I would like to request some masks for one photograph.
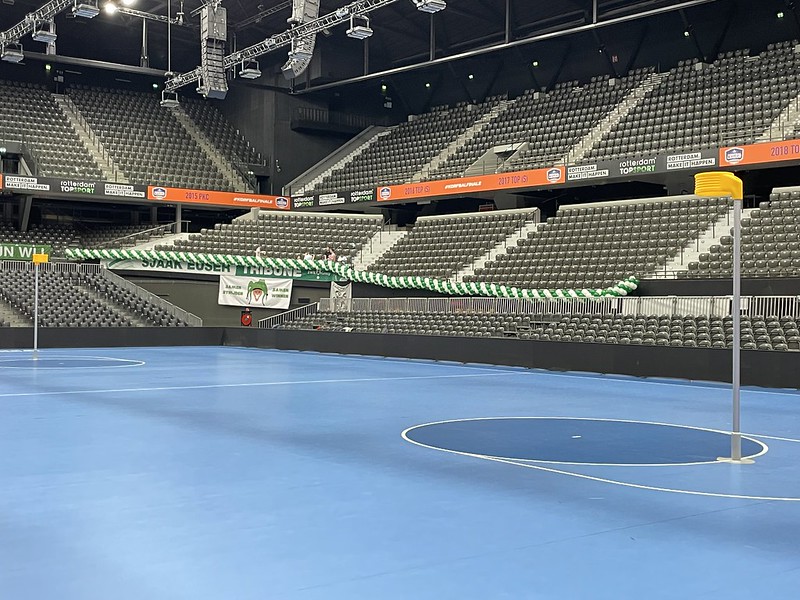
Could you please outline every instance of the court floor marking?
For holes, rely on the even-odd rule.
[[[421,428],[450,423],[481,421],[508,420],[563,420],[608,422],[651,425],[703,431],[730,436],[732,432],[716,429],[696,426],[637,420],[622,419],[566,416],[518,416],[496,417],[484,417],[452,419],[420,424],[408,428],[400,434],[407,441],[420,446],[436,450],[449,451],[448,449],[419,442],[408,437],[408,433]],[[569,466],[636,467],[660,467],[693,466],[713,464],[721,464],[719,460],[676,463],[610,463],[576,462],[529,459],[480,454],[470,454],[484,458],[495,458],[513,461],[523,461],[541,464],[549,464]],[[761,451],[756,454],[743,457],[747,459],[755,459],[762,456],[768,452],[768,446],[759,440],[747,435],[741,436],[761,446]]]
[[[401,435],[404,439],[415,445],[447,453],[526,468],[557,475],[563,475],[584,480],[640,490],[679,494],[703,497],[712,497],[744,500],[794,502],[800,502],[800,497],[763,496],[742,494],[733,494],[718,492],[710,492],[653,486],[622,481],[564,470],[525,462],[517,462],[517,459],[509,459],[435,447],[419,443],[409,439],[404,434],[414,427],[406,429]],[[718,462],[708,464],[718,464],[732,466],[730,463]],[[585,462],[583,466],[589,466]]]
[[[34,367],[39,370],[91,369],[112,368],[123,368],[143,366],[147,364],[144,360],[132,359],[113,357],[86,355],[53,355],[49,354],[40,355],[39,359],[35,359],[31,356],[24,356],[20,358],[0,358],[0,369],[29,369]],[[35,366],[37,360],[53,361],[54,360],[88,360],[118,362],[128,364],[88,366],[78,366],[70,365],[54,367],[52,366]],[[3,362],[27,360],[32,364],[21,366],[14,366],[2,365]]]
[[[398,381],[490,377],[499,375],[495,373],[474,373],[472,374],[460,374],[417,376],[382,377],[370,378],[330,379],[313,380],[257,382],[179,386],[146,387],[128,388],[54,391],[12,393],[0,394],[0,398],[25,397],[80,394],[119,393],[161,391],[253,387],[267,386],[348,383]]]

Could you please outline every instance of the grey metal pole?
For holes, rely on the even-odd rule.
[[[39,286],[39,265],[37,261],[34,264],[35,281],[34,300],[34,329],[33,352],[33,359],[38,361],[38,316]]]
[[[733,271],[732,275],[733,281],[732,315],[733,319],[732,377],[733,409],[731,444],[731,460],[740,461],[742,457],[741,444],[740,409],[740,369],[741,347],[741,331],[740,327],[741,315],[741,274],[740,270],[741,236],[741,215],[743,200],[734,198],[733,247]]]

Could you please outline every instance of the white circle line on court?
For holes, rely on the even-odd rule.
[[[69,365],[53,367],[52,366],[36,367],[39,370],[91,369],[114,368],[125,368],[142,366],[146,364],[146,361],[103,356],[79,355],[53,355],[47,354],[39,357],[39,359],[35,359],[31,356],[27,356],[17,359],[0,358],[0,369],[27,369],[34,368],[34,363],[38,360],[87,360],[115,362],[128,364],[105,365],[91,366],[75,366]],[[26,359],[31,363],[31,365],[17,366],[12,366],[2,365],[3,362],[19,361]]]
[[[447,453],[507,464],[554,474],[562,475],[595,482],[641,490],[697,496],[762,501],[800,502],[800,497],[763,496],[739,494],[732,494],[717,492],[708,492],[696,490],[688,490],[644,485],[605,478],[537,465],[522,463],[500,458],[493,458],[488,456],[427,446],[408,439],[404,434],[415,427],[410,427],[401,434],[404,439],[413,444]],[[468,420],[481,420],[479,419],[464,419]],[[786,441],[799,441],[788,439]],[[731,463],[718,463],[722,465]]]
[[[72,390],[36,392],[2,393],[0,398],[49,396],[72,395],[78,394],[82,395],[95,394],[148,392],[153,391],[191,390],[202,389],[218,389],[252,387],[262,387],[288,385],[300,385],[377,382],[471,378],[488,377],[493,375],[482,373],[474,374],[458,374],[418,376],[334,379],[262,382],[221,384],[212,384],[181,386],[168,386],[106,389]]]
[[[436,450],[447,451],[452,450],[418,442],[408,437],[409,432],[426,427],[450,423],[481,421],[514,420],[561,420],[611,422],[652,425],[708,432],[731,436],[731,432],[695,426],[647,421],[607,418],[544,416],[511,416],[507,417],[481,417],[445,420],[421,424],[407,428],[401,434],[404,439],[416,445]],[[469,455],[481,457],[487,459],[498,459],[510,461],[522,461],[545,464],[572,466],[609,467],[662,467],[695,466],[721,463],[717,460],[672,463],[613,463],[591,462],[578,462],[543,460],[530,458],[507,457],[475,453],[465,453]],[[761,451],[743,458],[751,460],[762,456],[768,452],[768,446],[759,440],[742,434],[742,437],[761,446]]]

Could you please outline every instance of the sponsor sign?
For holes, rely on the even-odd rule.
[[[148,199],[158,201],[191,204],[236,207],[246,209],[257,207],[264,209],[289,210],[291,203],[287,197],[252,194],[241,192],[227,192],[166,187],[162,186],[148,186],[147,193]]]
[[[692,152],[666,156],[666,165],[665,167],[667,171],[697,169],[715,167],[717,163],[717,157],[715,152],[711,150],[706,150],[698,152]]]
[[[233,275],[249,277],[259,277],[294,279],[308,281],[335,281],[339,279],[336,275],[328,272],[307,271],[296,269],[278,267],[272,268],[268,266],[262,267],[227,266],[207,264],[200,262],[194,262],[165,259],[154,260],[150,259],[140,260],[115,259],[101,261],[102,267],[115,270],[150,271],[220,275]]]
[[[658,157],[651,156],[647,157],[617,160],[615,166],[614,176],[625,176],[639,174],[654,173],[658,171]]]
[[[609,178],[611,171],[607,168],[601,168],[601,166],[597,164],[589,164],[587,165],[569,166],[567,169],[566,181],[571,181],[592,179],[605,178]]]
[[[779,142],[772,142],[741,146],[727,147],[719,149],[719,163],[721,167],[770,163],[800,160],[800,140],[788,140]]]
[[[349,192],[349,202],[354,203],[367,202],[371,202],[375,200],[375,189],[367,189],[365,190],[361,190],[353,191]]]
[[[255,308],[288,309],[290,305],[292,286],[292,279],[283,279],[244,277],[227,275],[221,275],[219,285],[218,304],[225,305]]]
[[[133,198],[146,199],[146,190],[144,186],[139,186],[130,184],[108,183],[103,183],[103,195],[113,197]]]
[[[546,169],[539,169],[488,175],[464,178],[386,186],[377,189],[378,201],[394,201],[452,195],[461,195],[473,192],[481,192],[562,184],[565,180],[565,170],[562,166]]]
[[[45,182],[43,178],[11,175],[5,175],[4,185],[5,189],[25,191],[50,191],[51,187],[50,184]]]
[[[32,261],[35,255],[49,255],[52,251],[52,247],[48,245],[3,244],[0,244],[0,260],[17,260]]]
[[[345,203],[345,197],[341,196],[337,193],[328,193],[319,195],[318,206],[327,206],[343,204]]]

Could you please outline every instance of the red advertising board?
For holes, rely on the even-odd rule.
[[[721,148],[719,164],[724,167],[792,161],[800,159],[800,140],[786,140],[788,141],[771,142],[749,145],[745,145]]]
[[[3,177],[1,173],[0,176],[0,189],[3,189]]]
[[[258,208],[282,210],[291,210],[291,201],[288,197],[252,194],[244,192],[226,192],[177,188],[158,186],[148,186],[148,199],[163,202],[171,202],[187,204],[198,204],[216,206],[225,206],[241,208]]]
[[[452,195],[461,195],[467,193],[541,186],[549,186],[565,183],[565,171],[563,167],[552,167],[554,168],[530,170],[463,178],[385,186],[378,188],[376,198],[380,202]]]

